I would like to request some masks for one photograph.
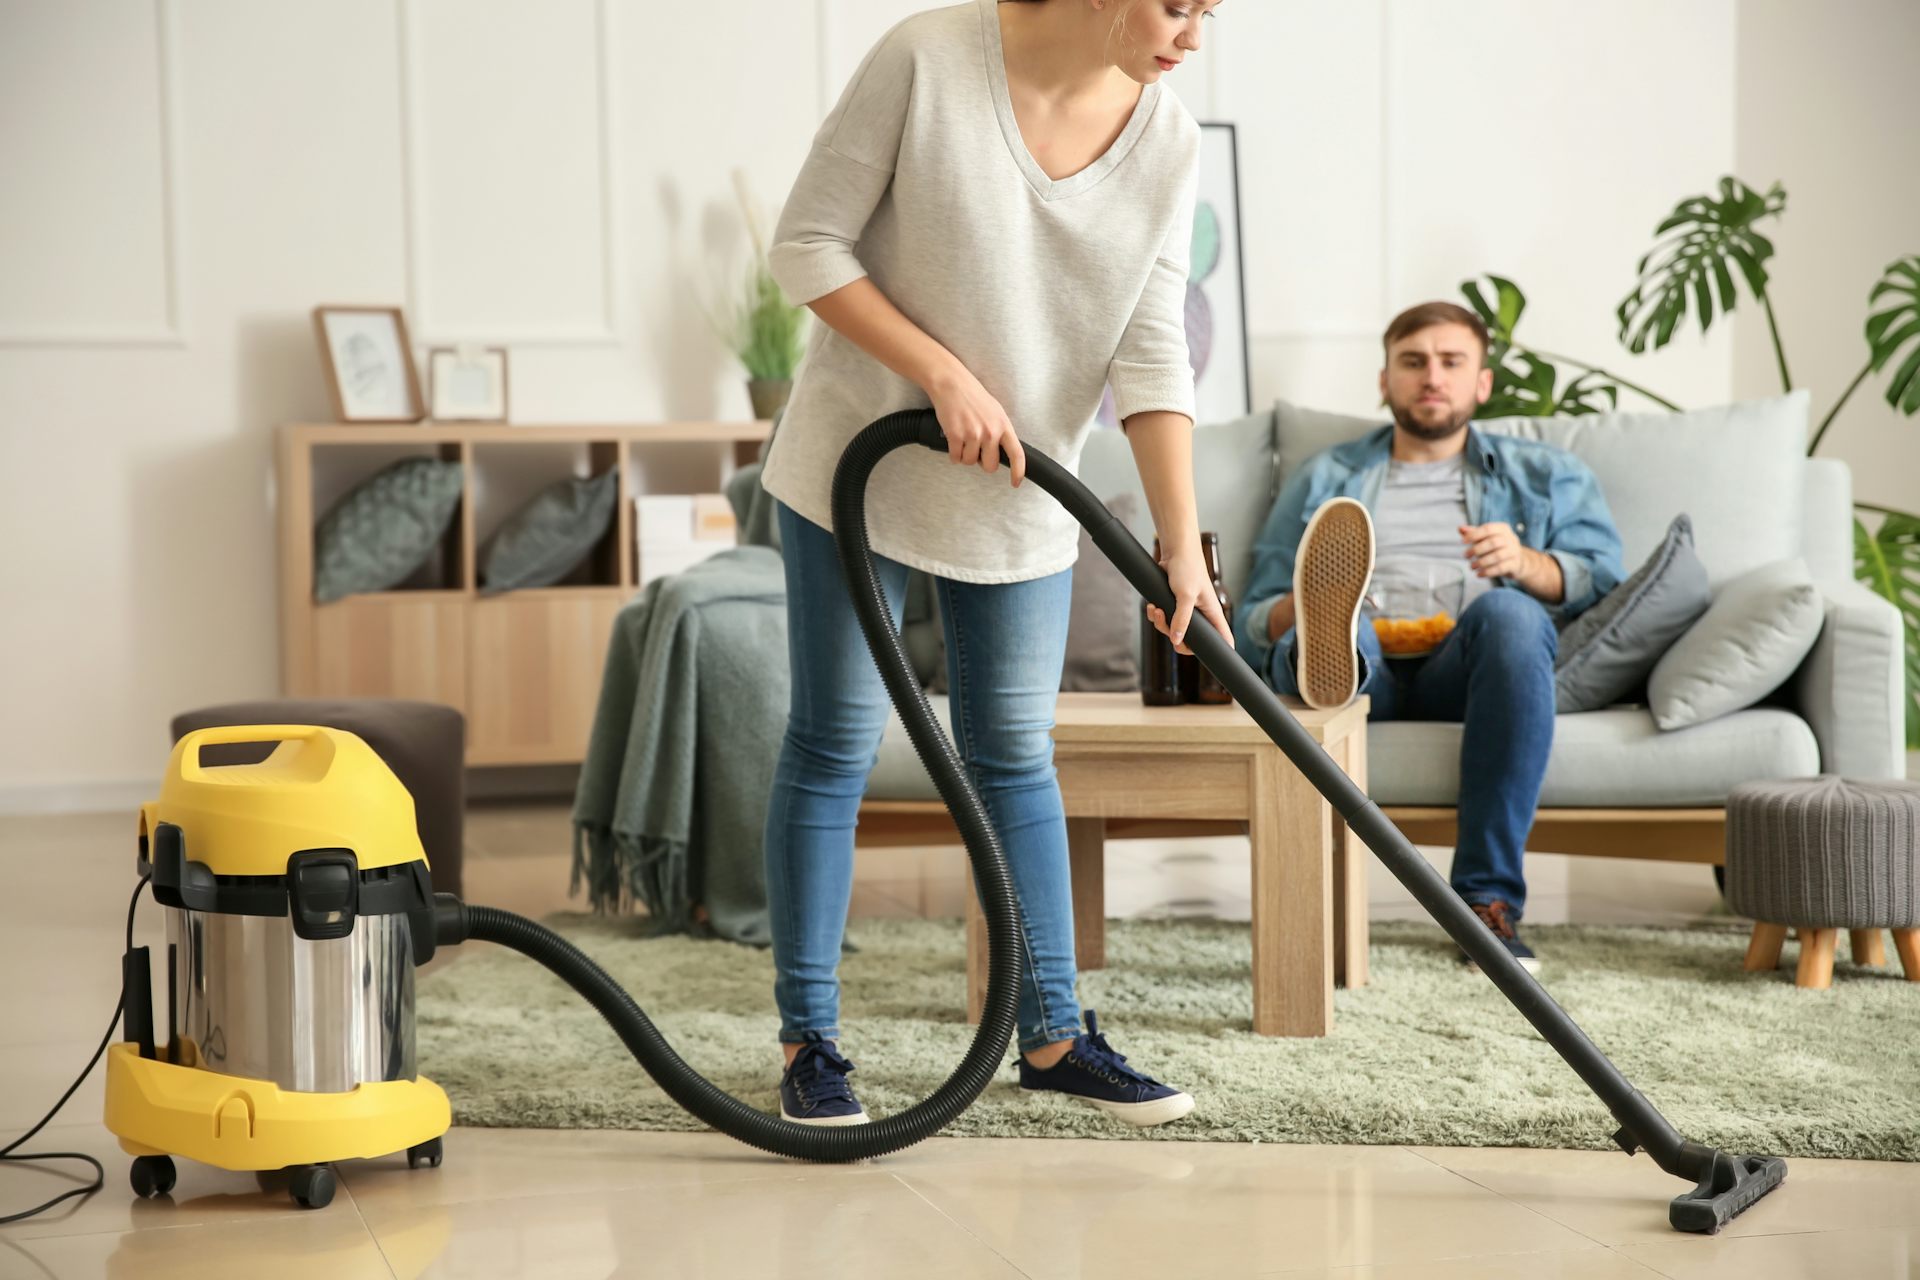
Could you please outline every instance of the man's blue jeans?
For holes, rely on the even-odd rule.
[[[851,898],[856,817],[888,718],[890,702],[845,587],[832,534],[779,504],[777,510],[787,588],[791,708],[773,783],[765,836],[765,862],[782,1042],[801,1043],[808,1032],[838,1039],[839,991],[837,968]],[[954,742],[999,834],[1021,907],[1028,964],[1020,992],[1017,1039],[1022,1052],[1080,1034],[1068,845],[1051,735],[1064,662],[1072,570],[1039,579],[1007,584],[974,584],[935,578],[945,631]],[[909,569],[903,564],[875,555],[875,567],[897,626],[902,618]]]
[[[1369,620],[1363,616],[1359,630],[1361,692],[1371,697],[1370,721],[1410,720],[1462,722],[1457,844],[1450,874],[1452,886],[1468,904],[1505,900],[1517,918],[1525,909],[1524,847],[1534,816],[1554,733],[1557,632],[1544,606],[1521,590],[1501,588],[1482,595],[1464,610],[1455,629],[1435,652],[1420,658],[1386,660]],[[1278,692],[1298,696],[1294,631],[1288,630],[1272,647],[1264,676]]]

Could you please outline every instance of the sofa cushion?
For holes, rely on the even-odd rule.
[[[1660,732],[1646,709],[1620,707],[1556,718],[1554,745],[1540,802],[1543,807],[1718,806],[1735,785],[1752,779],[1802,777],[1819,773],[1819,752],[1810,727],[1796,714],[1777,708],[1753,708],[1674,732]],[[1456,806],[1462,725],[1443,722],[1375,722],[1368,725],[1369,795],[1378,805]],[[891,715],[865,795],[871,800],[939,800],[896,712]],[[950,727],[948,701],[940,696],[929,699],[941,724]]]
[[[1093,543],[1090,535],[1081,530],[1079,558],[1074,566],[1062,690],[1098,692],[1138,691],[1139,677],[1138,655],[1143,602],[1129,581]],[[1133,493],[1116,494],[1107,504],[1124,523],[1136,520],[1143,500]]]
[[[1625,563],[1639,563],[1659,545],[1673,516],[1684,510],[1692,516],[1697,553],[1713,585],[1801,551],[1809,393],[1798,391],[1788,395],[1681,413],[1626,411],[1566,418],[1505,418],[1476,423],[1485,431],[1544,441],[1571,450],[1593,470],[1623,541]],[[1366,417],[1326,413],[1280,402],[1276,407],[1277,461],[1282,482],[1320,450],[1369,433],[1390,420],[1386,412]]]
[[[1662,730],[1685,728],[1760,702],[1791,677],[1818,638],[1824,619],[1825,605],[1802,560],[1793,558],[1758,568],[1730,582],[1717,593],[1710,607],[1667,651],[1653,667],[1649,683],[1648,707]]]
[[[1819,772],[1820,758],[1813,732],[1801,717],[1780,708],[1753,708],[1673,732],[1661,732],[1646,709],[1621,707],[1557,717],[1554,742],[1540,801],[1542,807],[1709,806],[1721,804],[1733,786],[1752,779],[1806,776]],[[1370,796],[1379,805],[1455,806],[1458,796],[1462,725],[1438,722],[1370,723],[1368,730]]]
[[[939,800],[940,796],[913,745],[896,708],[891,707],[875,765],[869,775],[864,797],[873,800]],[[928,701],[942,727],[952,741],[952,728],[948,696],[929,694]]]
[[[1634,694],[1669,647],[1709,608],[1710,596],[1705,572],[1693,552],[1690,519],[1683,513],[1671,521],[1667,535],[1642,567],[1562,630],[1556,662],[1556,709],[1563,714],[1600,709]]]
[[[1253,545],[1279,491],[1274,461],[1274,412],[1263,410],[1232,421],[1199,425],[1193,433],[1196,508],[1201,529],[1219,533],[1222,575],[1230,595],[1237,601],[1251,573]],[[1078,477],[1104,502],[1121,493],[1133,493],[1138,500],[1135,514],[1126,525],[1149,552],[1156,532],[1126,432],[1114,428],[1092,431],[1080,459]]]

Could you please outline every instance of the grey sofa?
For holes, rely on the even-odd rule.
[[[1720,862],[1726,797],[1739,782],[1832,772],[1860,778],[1900,777],[1904,771],[1900,618],[1895,608],[1852,579],[1851,476],[1843,463],[1805,457],[1807,396],[1796,395],[1685,415],[1619,413],[1569,419],[1514,419],[1481,424],[1484,429],[1541,438],[1574,451],[1594,469],[1622,534],[1629,573],[1646,558],[1677,511],[1692,515],[1697,549],[1714,587],[1762,563],[1802,556],[1827,600],[1823,634],[1798,673],[1765,703],[1684,729],[1662,733],[1643,706],[1623,705],[1559,718],[1531,849]],[[1195,429],[1196,489],[1202,527],[1220,532],[1226,582],[1236,600],[1249,577],[1253,542],[1285,477],[1320,450],[1375,429],[1385,420],[1328,414],[1282,404],[1238,420]],[[1369,728],[1369,793],[1417,842],[1452,844],[1461,728],[1445,723],[1386,723]],[[890,724],[869,782],[860,828],[863,843],[930,838],[952,829],[896,715]],[[1128,441],[1120,431],[1095,431],[1080,459],[1078,475],[1103,500],[1141,489]],[[923,583],[916,583],[902,632],[925,680],[943,660],[939,625]],[[1133,531],[1150,545],[1151,521]],[[945,719],[946,699],[935,695],[934,708]]]

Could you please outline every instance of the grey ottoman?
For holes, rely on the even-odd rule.
[[[1920,983],[1920,785],[1903,781],[1850,781],[1831,774],[1814,777],[1746,783],[1733,789],[1726,802],[1726,899],[1733,910],[1756,921],[1744,966],[1750,971],[1775,969],[1789,929],[1800,939],[1797,986],[1823,988],[1830,985],[1839,929],[1850,930],[1850,951],[1855,964],[1884,965],[1881,929],[1891,929],[1907,979]]]

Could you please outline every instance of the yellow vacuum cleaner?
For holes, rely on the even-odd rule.
[[[415,1070],[414,968],[433,952],[433,895],[410,792],[359,736],[318,726],[258,725],[211,728],[186,735],[175,745],[158,799],[141,807],[139,868],[167,915],[165,1044],[155,1043],[149,949],[130,948],[125,959],[124,1040],[108,1047],[104,1123],[134,1160],[130,1179],[140,1196],[165,1196],[175,1183],[174,1155],[230,1170],[286,1171],[291,1196],[302,1207],[323,1207],[336,1189],[330,1162],[407,1151],[410,1165],[438,1165],[451,1114],[445,1093]],[[257,763],[203,766],[202,747],[243,743],[275,744]]]

